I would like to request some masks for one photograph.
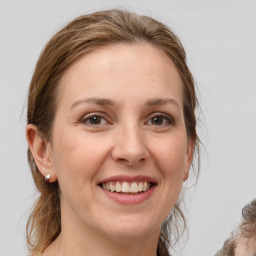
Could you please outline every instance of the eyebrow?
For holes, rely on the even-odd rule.
[[[88,98],[86,99],[82,99],[75,102],[71,107],[71,109],[72,109],[81,104],[88,103],[104,106],[113,106],[117,105],[114,101],[106,98]],[[154,98],[156,99],[151,99],[147,101],[146,101],[145,105],[148,106],[155,106],[164,105],[170,103],[176,105],[179,109],[180,107],[180,106],[177,101],[173,100],[175,99],[165,98],[167,99],[159,98]]]
[[[104,98],[90,98],[86,99],[83,99],[79,100],[72,105],[71,108],[72,109],[76,107],[78,105],[86,103],[90,103],[98,105],[103,105],[103,106],[107,105],[114,106],[114,102],[111,100]]]
[[[164,105],[170,103],[175,105],[179,108],[180,106],[177,101],[173,100],[175,99],[166,98],[168,99],[157,98],[155,99],[151,99],[146,102],[146,105],[149,106]]]

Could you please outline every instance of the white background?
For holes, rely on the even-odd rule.
[[[255,78],[256,72],[256,1],[244,0],[157,0],[130,1],[98,0],[26,1],[0,0],[0,161],[0,256],[26,255],[25,242],[25,223],[32,203],[35,197],[35,191],[26,160],[26,143],[24,133],[26,120],[25,113],[21,111],[25,105],[27,91],[36,61],[42,48],[50,37],[67,22],[81,14],[112,7],[124,7],[137,12],[152,16],[169,25],[180,36],[188,55],[188,62],[195,77],[200,93],[199,97],[203,113],[200,135],[205,147],[202,157],[201,175],[197,186],[189,203],[189,222],[190,236],[189,241],[182,254],[186,256],[201,256],[214,255],[239,220],[242,207],[256,196],[256,157],[256,102],[255,98],[256,90]]]

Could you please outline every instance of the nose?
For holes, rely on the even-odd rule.
[[[118,131],[115,135],[114,142],[115,140],[115,145],[112,151],[112,156],[114,160],[120,163],[123,163],[130,166],[134,166],[138,164],[139,163],[143,162],[148,158],[149,154],[146,144],[145,137],[143,133],[143,130],[139,127],[134,125],[134,126],[125,127],[118,129]]]

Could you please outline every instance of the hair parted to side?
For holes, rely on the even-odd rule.
[[[153,19],[146,16],[142,16],[122,10],[114,9],[81,16],[72,21],[52,37],[42,52],[38,60],[31,82],[28,97],[27,123],[36,125],[43,139],[51,141],[51,132],[56,110],[56,99],[58,92],[58,84],[65,71],[80,57],[105,45],[122,43],[133,44],[145,42],[155,46],[163,50],[173,61],[183,81],[183,104],[186,130],[188,137],[196,142],[195,150],[198,150],[198,139],[196,131],[196,123],[195,110],[197,103],[193,78],[187,66],[185,52],[181,43],[174,33],[165,25]],[[35,184],[39,192],[39,197],[28,220],[27,227],[27,241],[30,252],[33,255],[43,251],[58,235],[61,231],[61,219],[59,189],[58,182],[52,183],[45,182],[44,178],[40,173],[35,163],[30,150],[28,150],[28,160]],[[178,202],[166,222],[163,224],[158,244],[158,255],[168,255],[168,247],[179,237],[186,227],[185,219]],[[180,225],[177,220],[180,216],[183,221],[183,228],[180,229]],[[168,231],[171,226],[171,233]]]

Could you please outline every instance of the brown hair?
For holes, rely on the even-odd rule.
[[[252,239],[256,240],[256,199],[250,203],[244,206],[242,210],[242,221],[239,225],[236,231],[231,232],[231,237],[226,240],[220,252],[215,256],[222,256],[220,255],[227,256],[234,256],[235,254],[235,250],[238,240],[242,238],[243,239],[248,239],[248,240]]]
[[[101,46],[119,43],[125,43],[132,44],[142,42],[147,42],[163,50],[174,62],[184,84],[183,95],[185,124],[188,137],[195,140],[197,146],[198,140],[196,129],[196,123],[195,110],[197,103],[193,78],[186,64],[186,55],[181,43],[174,33],[165,25],[151,18],[120,10],[114,9],[81,16],[72,21],[53,36],[44,49],[39,58],[31,81],[28,98],[28,102],[27,123],[36,125],[41,133],[43,139],[51,140],[51,129],[53,124],[56,107],[56,99],[58,83],[64,73],[79,57],[96,49]],[[59,189],[58,182],[52,183],[46,183],[43,177],[38,170],[30,150],[28,150],[28,160],[35,183],[40,195],[34,207],[27,224],[27,241],[31,253],[35,254],[43,250],[57,237],[61,230],[61,219]],[[158,255],[168,255],[168,249],[169,244],[183,233],[186,227],[185,219],[178,203],[177,203],[169,216],[167,221],[163,224],[158,244]],[[178,232],[180,227],[177,220],[180,215],[183,220],[184,226],[182,232]],[[168,227],[171,223],[172,231],[176,235],[174,239],[168,234]]]
[[[256,199],[250,203],[245,206],[242,210],[242,214],[243,220],[241,224],[240,223],[240,228],[241,236],[244,238],[252,239],[250,238],[256,239]]]
[[[225,241],[223,246],[222,249],[214,256],[233,256],[235,255],[235,251],[236,241],[234,234],[232,233],[231,237]]]

